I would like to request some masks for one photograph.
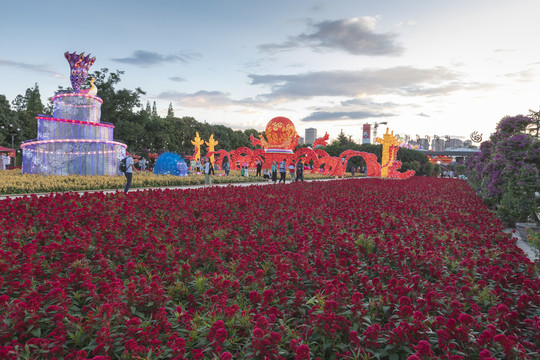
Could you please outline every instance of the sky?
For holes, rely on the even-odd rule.
[[[119,0],[72,1],[2,0],[0,28],[0,93],[10,101],[38,83],[43,103],[60,87],[70,87],[68,62],[64,57],[65,51],[89,54],[97,58],[89,72],[105,68],[124,72],[117,87],[132,90],[139,87],[146,93],[141,99],[143,104],[156,102],[158,113],[164,117],[171,102],[176,117],[190,116],[201,122],[226,125],[236,130],[253,128],[262,131],[273,117],[283,116],[292,120],[299,135],[304,136],[306,128],[317,128],[318,138],[328,132],[332,141],[341,131],[361,143],[363,123],[388,123],[379,125],[378,136],[388,129],[403,137],[446,136],[468,138],[473,131],[483,134],[484,141],[503,117],[538,111],[540,106],[540,49],[538,45],[540,0],[340,0],[318,1],[296,0],[176,0],[131,1]]]

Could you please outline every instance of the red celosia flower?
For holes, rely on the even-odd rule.
[[[297,347],[296,352],[295,360],[309,360],[310,358],[310,350],[307,344],[302,344],[301,345]]]
[[[231,360],[232,358],[232,354],[230,352],[226,351],[222,353],[220,357],[220,360]]]

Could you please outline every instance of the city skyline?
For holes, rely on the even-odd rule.
[[[377,130],[380,137],[387,127],[396,134],[414,136],[435,135],[467,138],[475,130],[487,139],[501,118],[536,111],[540,105],[535,84],[540,76],[540,51],[535,48],[532,34],[540,33],[540,25],[535,19],[540,3],[532,0],[479,0],[442,3],[425,0],[372,2],[347,0],[256,3],[245,0],[196,2],[95,1],[90,4],[61,1],[53,3],[37,1],[4,3],[6,17],[0,25],[4,35],[0,57],[1,92],[10,101],[38,83],[43,103],[60,87],[69,88],[69,68],[63,52],[84,52],[97,58],[90,72],[103,69],[125,71],[117,88],[133,90],[139,86],[145,93],[142,104],[155,101],[160,115],[165,117],[170,102],[177,117],[192,116],[198,121],[224,125],[241,130],[252,128],[262,131],[270,119],[283,115],[293,121],[299,134],[310,128],[317,128],[319,137],[328,132],[332,140],[342,131],[361,143],[363,123],[388,122]]]

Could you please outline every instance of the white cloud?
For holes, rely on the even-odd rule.
[[[180,62],[185,64],[193,61],[201,57],[200,54],[190,53],[182,53],[175,55],[163,55],[158,53],[145,50],[135,50],[131,56],[122,58],[114,58],[111,60],[118,62],[128,64],[136,65],[142,67],[147,67],[164,63]]]
[[[309,47],[316,50],[321,49],[339,49],[355,55],[388,55],[393,56],[402,54],[404,50],[402,46],[398,45],[396,42],[397,35],[390,33],[375,33],[377,18],[367,16],[365,17],[357,17],[349,19],[333,20],[324,21],[312,24],[313,32],[309,33],[303,33],[296,36],[291,36],[288,40],[278,44],[266,44],[258,46],[261,50],[270,52],[292,50],[302,47]]]

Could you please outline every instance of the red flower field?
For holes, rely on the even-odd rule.
[[[534,266],[503,230],[502,225],[463,180],[414,177],[407,180],[356,179],[279,185],[131,192],[127,197],[123,193],[61,194],[0,201],[0,358],[5,359],[422,359],[533,359],[538,354],[540,339],[540,282]]]

